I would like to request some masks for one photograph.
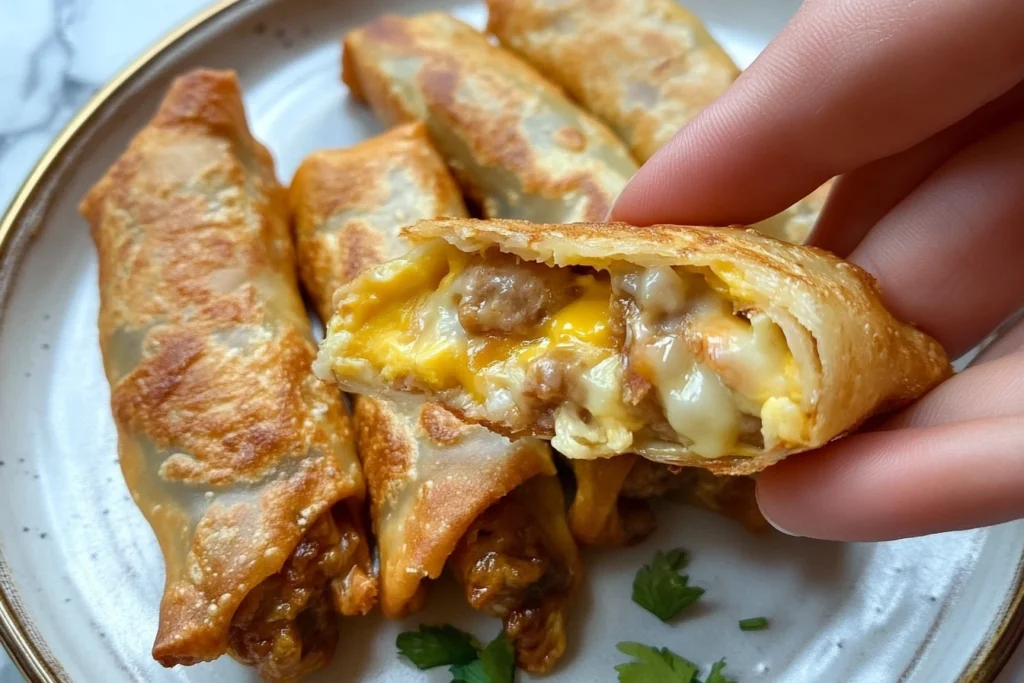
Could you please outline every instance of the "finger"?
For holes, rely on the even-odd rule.
[[[846,258],[868,231],[930,174],[960,149],[975,142],[982,136],[1024,117],[1024,81],[1008,92],[961,121],[907,150],[873,162],[849,172],[838,179],[816,224],[810,243]]]
[[[1024,415],[1024,349],[989,362],[971,367],[946,381],[907,409],[884,422],[879,429],[888,430],[921,427],[986,418]]]
[[[1024,457],[1024,419],[1017,415],[921,428],[854,435],[811,453],[794,456],[760,474],[756,492],[762,512],[775,526],[792,534],[832,540],[853,541],[887,540],[999,523],[1024,516]]]
[[[824,0],[805,3],[791,22],[735,84],[651,159],[624,190],[612,213],[615,219],[645,225],[657,222],[681,222],[703,224],[751,223],[775,214],[831,177],[904,150],[953,124],[1024,79],[1024,45],[1018,29],[1024,22],[1024,4],[1017,0],[921,0],[909,3],[902,0]]]
[[[915,323],[940,341],[953,358],[970,349],[1024,303],[1024,226],[1021,222],[1024,205],[1024,122],[1018,122],[989,136],[959,153],[936,171],[874,227],[849,257],[879,278],[887,305],[898,318]]]

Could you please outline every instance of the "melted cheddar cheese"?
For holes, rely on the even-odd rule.
[[[528,389],[532,364],[542,358],[570,358],[568,386],[553,412],[553,445],[571,458],[595,458],[651,448],[682,448],[708,458],[751,454],[781,442],[799,442],[807,429],[797,369],[781,329],[766,314],[751,310],[738,314],[730,292],[742,301],[743,279],[726,267],[703,273],[665,267],[642,269],[625,265],[620,272],[559,273],[573,294],[535,323],[510,332],[471,334],[461,325],[459,276],[471,265],[494,261],[519,266],[514,256],[468,254],[436,241],[358,278],[342,294],[326,345],[331,347],[331,370],[344,386],[346,376],[434,393],[469,418],[501,424],[516,432],[530,431],[538,417]],[[628,367],[650,383],[659,413],[625,402],[624,382]],[[612,321],[612,298],[629,297],[638,313],[625,321],[630,349]],[[654,420],[666,425],[656,437],[650,428]],[[676,447],[666,443],[664,429],[674,432]],[[759,432],[756,444],[750,433],[752,423]]]

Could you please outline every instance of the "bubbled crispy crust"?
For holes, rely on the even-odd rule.
[[[432,140],[445,157],[468,196],[480,205],[484,215],[562,222],[577,220],[603,220],[621,189],[637,169],[626,147],[606,126],[574,105],[564,94],[516,56],[489,43],[484,35],[446,14],[430,13],[408,18],[387,15],[345,37],[342,76],[354,94],[368,103],[386,124],[419,119],[425,121]]]
[[[309,525],[341,498],[363,496],[364,485],[352,445],[352,430],[336,392],[315,379],[309,369],[315,350],[295,279],[284,192],[274,177],[272,158],[247,129],[237,78],[230,72],[196,71],[176,79],[155,117],[84,199],[79,209],[90,223],[100,263],[100,338],[119,438],[119,456],[127,484],[158,537],[166,562],[166,582],[153,656],[166,666],[211,660],[225,653],[227,628],[238,605],[252,588],[280,569]]]
[[[627,142],[637,160],[644,163],[678,131],[724,91],[738,75],[738,69],[695,16],[672,0],[488,0],[489,14],[488,30],[496,35],[505,47],[514,51],[564,89],[592,113],[607,123]]]
[[[400,126],[382,135],[349,148],[316,151],[303,161],[293,179],[289,195],[295,226],[296,245],[300,272],[303,283],[323,320],[330,318],[333,292],[368,266],[382,262],[406,250],[399,234],[401,228],[421,219],[442,216],[463,217],[467,215],[461,196],[442,159],[430,144],[424,124],[417,122]]]
[[[950,362],[940,344],[919,330],[894,318],[883,304],[877,282],[862,269],[818,248],[787,244],[751,230],[658,225],[641,229],[621,223],[548,225],[505,220],[431,220],[412,225],[405,233],[413,240],[442,239],[469,253],[493,247],[528,260],[559,266],[580,265],[604,268],[621,261],[644,267],[662,265],[709,269],[725,281],[732,297],[742,305],[756,307],[781,322],[801,372],[804,407],[812,421],[805,441],[750,457],[731,457],[708,460],[695,455],[647,456],[675,465],[694,465],[722,474],[751,474],[790,454],[819,446],[852,429],[877,412],[895,409],[922,395],[951,374]],[[796,342],[802,338],[809,341],[805,348]]]

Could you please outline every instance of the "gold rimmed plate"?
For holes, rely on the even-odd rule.
[[[96,262],[86,224],[76,213],[77,202],[151,115],[173,76],[196,66],[236,69],[243,81],[252,128],[274,153],[284,181],[312,149],[348,145],[380,131],[372,116],[349,98],[339,79],[340,35],[384,12],[446,9],[479,26],[485,13],[480,3],[400,0],[239,0],[216,4],[167,37],[103,89],[69,125],[27,180],[0,226],[0,584],[0,637],[30,681],[248,681],[254,675],[229,660],[183,669],[165,670],[150,659],[164,567],[157,545],[121,479],[97,340]],[[928,682],[993,680],[1021,635],[1024,522],[885,544],[832,544],[772,535],[756,538],[730,522],[699,511],[669,505],[660,511],[661,530],[638,548],[587,553],[588,581],[570,629],[570,650],[550,681],[615,680],[614,665],[624,659],[613,646],[624,639],[665,646],[705,666],[724,656],[738,681]],[[395,635],[420,623],[450,622],[487,640],[498,630],[497,622],[466,609],[456,587],[441,580],[425,613],[404,622],[389,622],[377,615],[343,623],[341,644],[332,668],[311,680],[448,681],[444,669],[424,675],[396,656]],[[674,625],[665,625],[629,601],[633,574],[659,548],[683,546],[692,551],[691,581],[707,589],[701,608]],[[693,0],[689,3],[740,63],[748,63],[795,10],[796,0]],[[740,633],[737,619],[770,615],[773,627],[758,633]]]

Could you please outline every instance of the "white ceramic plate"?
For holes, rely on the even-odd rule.
[[[219,4],[167,39],[97,96],[57,141],[14,202],[0,232],[0,636],[31,681],[246,681],[253,675],[228,659],[187,669],[163,670],[149,656],[163,580],[161,556],[149,529],[128,495],[116,461],[115,436],[97,342],[96,261],[86,225],[76,212],[76,203],[152,113],[173,75],[197,66],[237,69],[244,84],[252,127],[274,152],[284,181],[311,149],[352,144],[380,130],[370,113],[351,101],[339,79],[339,35],[383,12],[444,8],[480,26],[485,10],[477,3],[385,0],[267,0]],[[658,534],[637,548],[587,554],[588,585],[573,617],[570,651],[550,681],[614,681],[613,666],[624,659],[613,646],[623,639],[667,647],[706,666],[724,655],[739,681],[919,682],[992,680],[1021,634],[1024,523],[886,544],[828,544],[773,535],[754,539],[734,524],[696,510],[666,507]],[[468,609],[454,586],[441,581],[426,612],[407,622],[389,622],[377,616],[347,621],[333,667],[315,680],[449,681],[444,669],[424,675],[396,657],[395,635],[422,622],[450,622],[489,639],[499,624]],[[692,581],[708,589],[704,600],[681,622],[667,627],[629,601],[633,572],[659,548],[686,546],[693,553]],[[693,0],[689,1],[740,64],[747,64],[794,11],[797,0]],[[768,614],[774,623],[768,632],[740,633],[737,619]]]

